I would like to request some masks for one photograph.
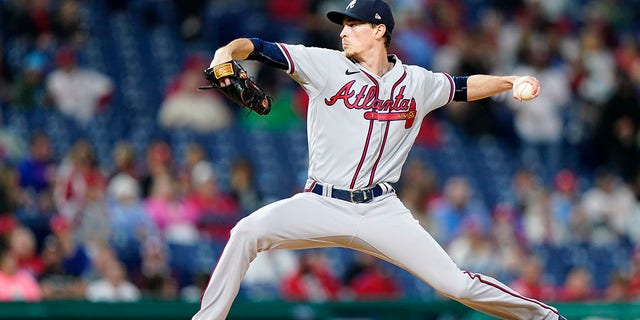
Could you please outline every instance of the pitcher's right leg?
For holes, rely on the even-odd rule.
[[[501,319],[516,320],[559,320],[558,310],[534,299],[522,296],[505,285],[490,277],[460,270],[439,244],[419,224],[396,197],[388,197],[384,204],[367,210],[367,216],[358,235],[359,245],[357,249],[377,255],[405,269],[429,284],[440,293],[477,310]]]

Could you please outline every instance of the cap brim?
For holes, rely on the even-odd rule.
[[[331,21],[337,24],[342,25],[345,17],[349,17],[356,20],[367,21],[361,17],[352,14],[336,11],[331,11],[327,13],[327,18]]]

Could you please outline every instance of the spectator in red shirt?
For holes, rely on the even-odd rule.
[[[554,298],[554,287],[543,278],[543,269],[540,261],[535,256],[531,255],[524,260],[521,266],[519,277],[510,284],[509,286],[524,296],[539,300],[550,300]]]
[[[199,227],[207,235],[214,240],[227,241],[231,229],[240,218],[238,203],[228,194],[220,190],[215,174],[213,166],[209,162],[203,161],[194,166],[191,173],[191,177],[192,189],[186,200],[186,206],[188,211],[195,211]]]
[[[304,251],[300,257],[300,262],[298,270],[284,278],[281,287],[281,292],[284,299],[300,301],[326,301],[336,299],[340,289],[340,284],[337,278],[331,273],[324,255],[321,251]]]
[[[85,208],[88,201],[88,195],[92,188],[96,188],[100,189],[104,187],[105,179],[101,172],[96,159],[93,146],[90,141],[82,139],[77,141],[68,152],[65,158],[57,169],[54,190],[54,197],[57,209],[59,213],[75,226],[78,221],[81,217],[81,213]]]
[[[564,284],[562,287],[558,289],[557,300],[559,301],[574,302],[579,302],[590,301],[596,298],[596,292],[592,283],[592,275],[587,269],[580,267],[574,267],[568,274]]]
[[[347,271],[346,284],[354,298],[358,300],[373,300],[382,299],[386,300],[400,298],[400,287],[387,270],[383,269],[380,264],[381,260],[369,255],[358,253],[353,265]]]
[[[44,269],[44,265],[40,257],[36,253],[36,243],[34,234],[27,228],[19,226],[12,231],[9,237],[9,248],[11,253],[15,257],[19,271],[20,270],[26,271],[37,277],[43,273]]]

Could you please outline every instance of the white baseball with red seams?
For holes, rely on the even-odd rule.
[[[309,161],[307,190],[322,184],[322,195],[307,191],[265,206],[240,221],[235,227],[203,295],[200,310],[192,319],[224,319],[229,311],[250,263],[260,251],[278,248],[293,249],[328,247],[346,247],[368,253],[402,267],[430,285],[440,293],[473,308],[502,319],[558,320],[558,312],[553,308],[533,299],[524,297],[491,277],[461,271],[429,233],[422,228],[388,185],[398,180],[404,163],[417,135],[424,116],[429,112],[452,101],[455,87],[453,79],[445,73],[434,73],[420,67],[403,65],[396,56],[388,56],[395,66],[382,76],[375,75],[348,58],[340,51],[294,45],[278,44],[288,61],[290,75],[309,94],[308,127]],[[332,188],[347,190],[368,189],[380,184],[383,194],[369,202],[355,203],[331,197]]]
[[[533,94],[534,88],[532,84],[528,82],[524,81],[517,83],[514,89],[518,94],[519,97],[523,100],[530,100],[534,98]]]

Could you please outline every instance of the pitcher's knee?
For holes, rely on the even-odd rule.
[[[458,277],[450,279],[445,279],[446,283],[441,284],[435,289],[442,294],[452,299],[457,300],[462,300],[470,298],[472,296],[470,282],[471,279],[467,277],[463,272]]]
[[[238,222],[231,230],[231,238],[241,238],[245,239],[255,237],[256,233],[257,225],[251,221],[250,217],[245,217]]]
[[[244,217],[231,230],[231,240],[239,240],[244,242],[246,241],[256,244],[259,251],[266,249],[265,247],[269,241],[271,233],[270,229],[261,221],[251,216]]]

